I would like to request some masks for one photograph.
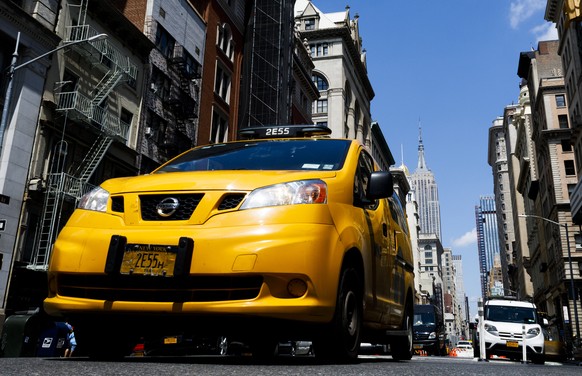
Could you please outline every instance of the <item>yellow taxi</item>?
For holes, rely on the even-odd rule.
[[[392,173],[379,170],[369,151],[357,140],[329,138],[329,128],[312,125],[243,128],[240,141],[201,146],[185,152],[145,176],[110,179],[83,197],[54,244],[49,269],[49,292],[43,306],[50,315],[66,317],[75,324],[79,345],[92,357],[117,357],[129,354],[139,339],[171,333],[244,337],[255,356],[270,356],[281,340],[312,340],[316,357],[344,362],[357,358],[360,342],[390,344],[393,358],[408,360],[412,355],[413,269],[409,232],[403,207],[393,188]]]

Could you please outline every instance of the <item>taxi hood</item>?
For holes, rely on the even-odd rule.
[[[292,181],[311,179],[328,179],[333,178],[337,175],[337,171],[271,171],[241,170],[231,171],[203,171],[158,173],[133,177],[117,178],[108,180],[101,184],[102,188],[113,194],[119,194],[133,192],[173,191],[231,190],[251,191],[257,188]]]

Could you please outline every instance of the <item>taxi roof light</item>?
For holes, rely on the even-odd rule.
[[[243,128],[238,132],[241,139],[257,139],[280,138],[307,138],[317,136],[327,136],[332,133],[331,129],[323,125],[305,124],[307,125],[284,125],[264,126]]]

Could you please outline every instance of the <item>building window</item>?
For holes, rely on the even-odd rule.
[[[555,96],[556,102],[556,106],[559,107],[565,107],[566,105],[565,99],[565,95],[561,94]]]
[[[217,64],[215,80],[215,93],[223,99],[227,103],[229,103],[229,98],[231,79],[230,75],[222,68],[220,64]]]
[[[305,30],[314,30],[315,28],[315,18],[308,18],[310,19],[305,19],[304,23],[305,27]]]
[[[426,262],[424,263],[428,264],[432,264],[433,263],[433,259],[426,259]]]
[[[428,257],[432,258],[432,251],[425,251],[425,258],[430,258]]]
[[[155,67],[152,70],[150,89],[155,95],[164,100],[168,97],[170,92],[171,82],[169,78],[162,71]]]
[[[228,121],[216,111],[213,111],[212,122],[211,138],[210,143],[218,143],[227,141]]]
[[[559,128],[564,129],[569,128],[568,123],[568,116],[566,115],[558,115]]]
[[[328,103],[327,99],[320,99],[315,102],[314,103],[314,113],[327,113],[328,109]]]
[[[576,174],[575,170],[574,161],[572,160],[566,160],[564,161],[565,173],[566,175],[571,176]]]
[[[163,55],[167,58],[171,57],[173,54],[175,44],[175,40],[159,23],[157,26],[155,45]]]
[[[317,44],[312,44],[310,47],[312,57],[319,56],[327,56],[329,52],[329,50],[328,43],[315,43]]]
[[[233,43],[232,34],[230,28],[228,24],[223,24],[218,26],[217,41],[217,45],[228,57],[228,58],[232,60],[233,54]]]
[[[319,74],[315,74],[315,72],[312,76],[312,79],[319,91],[323,91],[328,90],[329,86],[328,82],[327,81],[324,77]]]
[[[562,151],[565,152],[571,152],[572,150],[572,146],[569,140],[561,140]]]
[[[133,113],[132,113],[128,110],[126,108],[122,108],[121,110],[120,117],[120,121],[128,126],[128,127],[131,126],[133,117]]]
[[[320,121],[315,123],[317,124],[315,125],[327,127],[328,126],[328,122],[326,121]]]
[[[167,122],[151,110],[148,110],[148,117],[146,131],[148,131],[151,136],[151,140],[159,144],[163,144],[165,140],[166,130],[167,126]]]

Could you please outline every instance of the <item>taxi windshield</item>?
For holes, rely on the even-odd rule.
[[[161,173],[185,171],[243,170],[338,170],[342,168],[351,141],[347,140],[317,139],[307,139],[303,140],[256,140],[228,143],[214,144],[196,148],[180,156],[157,169],[154,173]]]

